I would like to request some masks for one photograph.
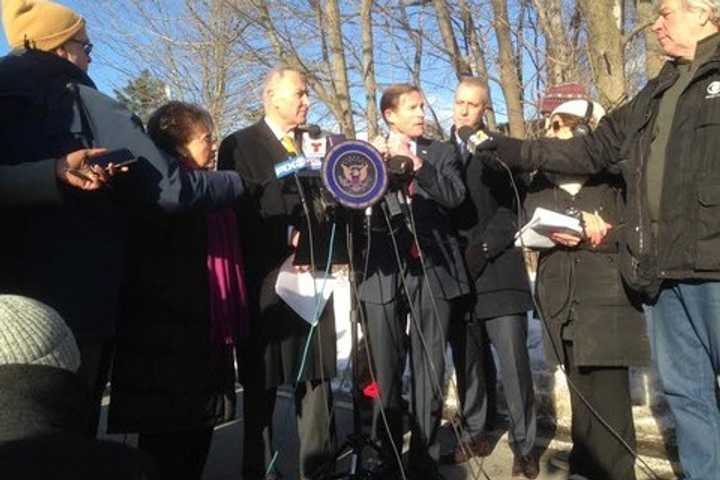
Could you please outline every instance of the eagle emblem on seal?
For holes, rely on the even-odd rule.
[[[368,192],[375,180],[374,169],[369,160],[361,155],[351,154],[340,160],[336,168],[336,178],[339,185],[349,193],[356,195],[362,195]]]

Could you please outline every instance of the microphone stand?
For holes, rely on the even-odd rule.
[[[378,446],[367,434],[363,433],[359,397],[362,393],[357,384],[359,372],[359,347],[358,330],[360,322],[360,306],[358,300],[358,282],[354,256],[354,241],[356,216],[352,210],[345,209],[347,217],[347,243],[349,263],[349,279],[351,294],[350,322],[351,326],[351,356],[353,431],[335,452],[330,460],[320,469],[322,473],[314,479],[319,480],[370,480],[379,478],[377,472],[378,464],[368,467],[363,465],[364,459],[363,455],[367,450],[375,452],[377,458],[381,458],[381,452]],[[336,464],[349,457],[349,464],[345,471],[335,471]],[[366,234],[371,235],[370,230]]]

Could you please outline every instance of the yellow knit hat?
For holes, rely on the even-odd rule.
[[[85,20],[70,9],[55,2],[43,0],[2,0],[2,8],[3,24],[8,43],[11,48],[18,48],[27,45],[31,48],[46,51],[50,51],[62,45],[85,27]]]

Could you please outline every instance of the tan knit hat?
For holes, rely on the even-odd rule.
[[[11,48],[22,47],[26,45],[32,48],[45,51],[51,51],[60,46],[73,37],[85,27],[85,20],[70,9],[55,2],[43,0],[2,0],[2,8],[3,24],[8,43]]]
[[[71,371],[76,372],[80,365],[80,354],[72,332],[57,312],[43,303],[24,297],[12,295],[0,295],[0,365],[15,364],[47,365]]]

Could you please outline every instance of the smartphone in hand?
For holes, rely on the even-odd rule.
[[[91,165],[97,165],[105,169],[107,169],[111,163],[116,168],[127,166],[138,161],[138,160],[130,150],[125,148],[126,149],[119,149],[110,151],[103,155],[96,157],[91,160]]]

